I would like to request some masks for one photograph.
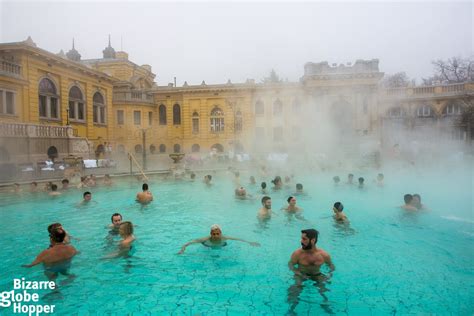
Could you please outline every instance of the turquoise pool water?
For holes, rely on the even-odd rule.
[[[76,239],[73,244],[81,253],[74,258],[71,270],[77,277],[70,283],[62,286],[59,293],[47,295],[49,291],[39,291],[42,304],[56,304],[56,315],[151,314],[200,315],[287,314],[295,304],[293,312],[299,315],[314,315],[326,313],[358,315],[401,314],[439,314],[472,315],[474,311],[474,226],[472,170],[464,168],[458,170],[422,172],[416,171],[385,170],[385,185],[382,189],[371,183],[377,172],[353,173],[366,178],[367,188],[363,190],[342,184],[336,188],[332,183],[332,176],[338,174],[344,183],[347,172],[335,172],[310,175],[298,170],[291,188],[271,193],[275,215],[265,227],[258,226],[256,215],[261,202],[234,200],[231,176],[225,173],[213,175],[214,186],[208,187],[201,182],[171,181],[155,177],[149,183],[156,200],[144,208],[132,201],[141,184],[132,179],[115,180],[117,185],[109,188],[99,187],[92,190],[95,203],[82,207],[76,206],[82,197],[82,191],[72,190],[59,197],[51,198],[43,194],[3,195],[0,199],[0,237],[2,241],[0,291],[11,291],[13,278],[24,277],[28,280],[45,280],[41,266],[28,269],[19,266],[33,260],[35,256],[49,244],[46,226],[58,220]],[[336,267],[332,282],[326,285],[328,302],[324,302],[313,282],[305,282],[299,298],[288,296],[288,289],[295,283],[287,266],[291,253],[300,246],[300,230],[312,227],[321,231],[318,246],[329,252]],[[114,249],[106,239],[110,217],[116,211],[135,224],[136,251],[130,259],[100,260]],[[215,223],[221,224],[223,234],[261,243],[261,247],[253,247],[237,241],[229,241],[227,246],[218,250],[191,244],[183,255],[177,255],[181,245],[192,239],[208,235],[210,226]],[[305,222],[284,216],[278,209],[284,205],[296,182],[304,183],[308,195],[298,197],[298,205],[304,208]],[[414,214],[406,213],[398,208],[405,193],[421,193],[423,201],[431,210]],[[334,201],[342,201],[351,223],[350,230],[333,223],[331,208]],[[0,308],[0,315],[12,315],[12,308]],[[249,173],[241,172],[241,182],[246,185]],[[270,185],[270,177],[263,179],[257,176],[257,182],[264,180]],[[246,186],[251,193],[257,191],[257,187]]]

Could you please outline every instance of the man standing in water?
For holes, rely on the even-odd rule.
[[[294,272],[295,284],[288,289],[288,302],[293,303],[291,308],[294,309],[297,304],[299,296],[302,290],[302,283],[307,280],[317,281],[313,284],[318,287],[320,295],[327,301],[328,300],[324,293],[328,290],[325,287],[324,283],[330,279],[335,268],[328,253],[322,249],[316,247],[319,233],[316,229],[312,229],[301,230],[301,248],[294,251],[288,263],[288,268]],[[330,271],[327,277],[319,270],[323,264],[328,264]]]
[[[63,242],[66,237],[66,232],[61,228],[56,228],[51,231],[50,236],[51,247],[41,252],[31,264],[23,265],[23,267],[31,267],[43,263],[45,269],[44,273],[50,280],[55,279],[58,275],[60,273],[64,275],[68,275],[72,258],[77,254],[77,250],[72,246]]]
[[[148,190],[148,184],[146,183],[145,182],[142,186],[142,192],[137,193],[136,198],[136,200],[140,203],[145,204],[150,202],[153,201],[153,197],[152,193]]]
[[[263,220],[270,219],[272,215],[271,205],[272,203],[271,198],[268,196],[264,196],[261,201],[262,205],[262,208],[259,209],[258,216],[259,220]]]

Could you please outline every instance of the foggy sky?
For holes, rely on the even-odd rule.
[[[102,2],[83,1],[79,2],[15,1],[0,0],[0,42],[13,42],[25,40],[29,34],[39,47],[55,53],[62,49],[66,52],[70,49],[73,36],[82,59],[101,58],[103,49],[107,46],[108,34],[112,36],[112,45],[117,51],[121,50],[121,37],[123,44],[123,50],[129,53],[129,59],[138,64],[151,64],[158,85],[165,85],[176,76],[179,87],[186,79],[189,84],[200,84],[203,79],[209,84],[224,83],[230,78],[233,82],[243,82],[248,78],[253,78],[258,82],[274,68],[279,76],[295,82],[303,75],[303,65],[307,62],[352,63],[357,59],[380,58],[380,70],[386,73],[406,71],[408,76],[416,78],[426,77],[433,73],[431,61],[438,58],[445,59],[454,56],[469,57],[473,52],[473,7],[471,2],[399,2],[395,3],[373,2],[301,2],[206,2],[170,3],[110,1]]]

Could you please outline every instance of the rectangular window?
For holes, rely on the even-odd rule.
[[[153,112],[148,112],[148,116],[149,126],[153,125],[152,124],[152,116]]]
[[[276,142],[281,142],[283,139],[283,127],[274,127],[273,132],[273,140]]]
[[[42,117],[47,117],[47,97],[45,96],[41,96],[40,94],[39,99],[39,116]]]
[[[85,120],[85,110],[84,103],[78,103],[78,117],[76,117],[80,120]]]
[[[134,111],[134,124],[137,125],[141,125],[141,111]]]
[[[192,121],[192,132],[195,134],[199,133],[199,119],[197,118],[193,118]]]
[[[58,103],[58,99],[53,97],[51,97],[50,100],[50,108],[51,118],[59,118]]]
[[[1,89],[0,92],[0,113],[3,113],[1,114],[5,113],[4,104],[3,97],[4,93]]]
[[[95,106],[94,104],[93,109],[93,121],[94,123],[98,123],[98,106]]]
[[[75,107],[75,102],[73,101],[69,101],[69,117],[70,119],[74,119],[76,118]]]
[[[119,125],[123,125],[124,123],[124,111],[122,110],[117,110],[117,124]]]
[[[105,124],[105,106],[101,106],[99,107],[100,111],[100,123]]]
[[[4,111],[8,114],[14,114],[14,93],[12,92],[7,91],[6,94],[6,102],[5,107],[6,105],[6,111]]]

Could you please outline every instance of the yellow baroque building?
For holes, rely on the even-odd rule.
[[[412,130],[430,124],[453,131],[452,126],[461,124],[458,134],[454,138],[472,141],[472,126],[462,125],[457,119],[472,103],[474,85],[470,83],[432,87],[414,87],[395,89],[380,89],[379,82],[383,76],[378,67],[378,60],[358,60],[353,64],[308,63],[304,65],[304,73],[299,82],[283,82],[278,80],[259,83],[250,78],[244,83],[207,84],[175,86],[156,86],[155,77],[150,65],[138,65],[130,61],[126,52],[115,52],[110,42],[103,52],[103,58],[84,60],[74,46],[66,53],[55,54],[37,47],[32,38],[21,42],[0,44],[0,161],[5,164],[34,163],[49,157],[54,159],[72,155],[99,159],[105,152],[143,154],[162,156],[181,152],[193,155],[203,155],[213,151],[220,152],[265,153],[298,150],[307,147],[323,149],[329,133],[337,143],[348,143],[356,138],[398,142],[387,136],[387,127]]]

